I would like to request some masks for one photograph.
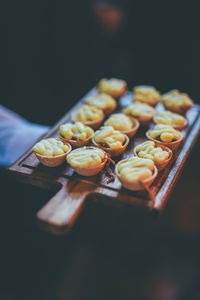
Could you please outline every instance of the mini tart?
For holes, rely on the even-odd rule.
[[[129,142],[129,137],[124,134],[123,134],[119,131],[113,129],[113,127],[109,126],[104,126],[94,133],[92,140],[92,141],[95,146],[100,148],[107,152],[112,156],[117,156],[123,153],[124,151],[127,147]]]
[[[183,138],[181,133],[172,127],[168,125],[164,125],[158,124],[159,125],[155,125],[154,128],[151,129],[146,132],[146,135],[148,139],[153,141],[157,144],[155,145],[163,145],[168,147],[173,151],[177,149]]]
[[[95,106],[103,110],[104,113],[107,114],[107,115],[112,113],[116,108],[117,104],[114,98],[109,95],[104,93],[101,93],[94,96],[92,96],[86,99],[86,103],[89,105]]]
[[[79,174],[85,176],[92,176],[98,174],[104,167],[106,163],[108,158],[108,154],[104,151],[101,149],[94,147],[83,147],[71,151],[71,152],[67,157],[67,161],[74,170]]]
[[[33,151],[36,156],[41,163],[46,166],[51,167],[55,167],[61,165],[65,160],[66,156],[71,150],[71,146],[68,142],[64,144],[60,139],[52,138],[48,138],[50,139],[44,139],[34,145],[36,146],[33,147]]]
[[[119,161],[116,166],[115,169],[118,178],[122,184],[126,189],[137,191],[138,190],[142,190],[151,185],[158,173],[158,171],[153,161],[149,159],[145,159],[133,156],[133,157]]]
[[[123,96],[127,90],[127,85],[125,81],[120,79],[112,78],[110,79],[101,79],[98,84],[98,89],[100,93],[105,93],[111,96],[116,99],[117,99]]]
[[[159,171],[160,171],[167,166],[170,161],[172,157],[172,150],[167,147],[162,145],[158,146],[152,141],[147,141],[141,144],[140,144],[134,148],[134,155],[135,155],[141,158],[145,158],[153,160],[158,170]]]
[[[131,116],[135,118],[143,125],[147,124],[152,120],[156,113],[155,109],[149,105],[148,105],[144,103],[137,102],[125,108],[125,114]]]
[[[125,134],[129,137],[133,137],[136,133],[139,127],[139,124],[138,120],[132,117],[126,115],[122,113],[117,113],[111,115],[104,124],[106,125],[104,126],[112,126],[115,130],[119,130],[120,132]]]
[[[78,121],[82,123],[87,126],[91,127],[91,128],[95,129],[100,126],[104,118],[104,114],[102,110],[95,106],[88,105],[84,104],[86,105],[81,106],[78,110],[72,113],[71,118],[73,122],[77,122]]]
[[[69,143],[75,148],[81,147],[86,145],[89,143],[94,132],[92,128],[88,126],[86,126],[80,122],[73,123],[75,124],[68,123],[61,125],[59,129],[59,134],[60,138],[64,143],[68,142]]]
[[[157,114],[156,115],[154,118],[154,122],[157,124],[161,124],[168,125],[172,126],[174,129],[181,130],[185,128],[187,124],[187,119],[181,115],[179,114],[168,111],[164,111]]]
[[[142,86],[137,86],[133,89],[134,95],[134,101],[136,102],[140,102],[148,104],[152,106],[156,106],[158,102],[159,102],[161,97],[160,94],[154,87],[150,86],[146,86],[140,85]]]
[[[172,90],[162,95],[161,100],[166,109],[172,111],[176,113],[184,114],[192,107],[193,103],[193,102],[189,96],[188,94],[179,92],[178,90]]]

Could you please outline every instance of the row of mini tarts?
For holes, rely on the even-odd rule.
[[[109,95],[103,94],[101,94],[87,98],[85,104],[81,106],[78,110],[72,113],[71,118],[73,122],[79,121],[83,123],[87,126],[89,126],[94,129],[98,128],[101,124],[104,118],[105,118],[105,114],[111,114],[116,108],[116,104],[115,100],[111,98],[114,104],[112,107],[108,107],[109,111],[106,111],[106,107],[100,106],[102,105],[97,106],[96,100],[99,96],[99,101],[102,102],[100,97],[110,97]],[[154,108],[148,104],[140,102],[136,102],[125,108],[124,113],[128,116],[132,117],[138,120],[141,125],[148,125],[152,120],[156,123],[158,123],[158,116],[160,113],[156,115],[156,112]],[[171,124],[175,129],[182,130],[187,124],[187,119],[182,116],[178,114],[170,112],[171,111],[166,111],[169,115],[183,119],[183,122],[179,124]],[[97,120],[84,120],[78,116],[83,115],[89,113],[91,114],[96,113],[97,115]],[[95,102],[91,102],[92,99]],[[166,112],[161,112],[164,113]]]
[[[140,158],[138,157],[136,149],[134,149],[134,154],[138,161],[145,161],[150,160],[152,161],[153,169],[152,175],[141,182],[141,181],[136,182],[136,183],[132,182],[128,182],[124,181],[120,175],[118,170],[120,165],[126,162],[131,159],[129,158],[119,161],[115,168],[115,172],[118,178],[121,182],[124,187],[131,190],[140,190],[145,188],[145,186],[149,186],[153,182],[156,177],[158,173],[158,171],[161,171],[168,164],[172,157],[172,152],[169,148],[162,146],[161,149],[168,152],[169,154],[168,158],[162,163],[156,165],[152,159],[146,159]],[[88,165],[85,167],[71,165],[70,158],[70,156],[73,156],[73,152],[82,151],[82,149],[86,151],[88,149],[92,151],[98,148],[94,147],[84,147],[82,148],[76,149],[75,150],[71,152],[71,154],[67,156],[67,160],[68,162],[74,169],[78,174],[85,176],[93,176],[99,173],[104,167],[107,161],[110,157],[108,153],[107,152],[100,149],[104,154],[104,159],[98,165],[90,167]]]
[[[116,102],[111,92],[109,95],[109,89],[100,89],[101,82],[105,82],[106,86],[112,85],[112,81],[116,82],[123,85],[125,83],[121,80],[115,79],[106,80],[106,79],[99,82],[98,86],[99,94],[93,95],[86,99],[85,104],[72,114],[72,121],[81,121],[86,125],[91,127],[95,129],[100,126],[106,114],[111,114],[116,108]],[[139,86],[134,88],[135,94],[135,102],[131,105],[125,109],[125,113],[132,116],[137,118],[141,124],[146,124],[150,122],[154,118],[156,113],[153,107],[158,102],[159,94],[153,87],[145,86]],[[182,113],[187,111],[194,104],[187,94],[180,93],[179,91],[175,90],[162,95],[161,99],[166,109],[170,111],[182,114]],[[79,119],[77,115],[82,111],[84,115],[84,110],[95,110],[99,117],[95,120],[84,121]],[[141,115],[136,116],[134,110],[134,109],[138,110],[138,108],[134,107],[135,106],[141,106]],[[155,97],[157,102],[153,103],[145,101],[145,97],[152,99]],[[111,102],[112,105],[108,106],[103,106],[102,103],[106,101]],[[188,106],[185,104],[180,102],[183,97],[183,101],[189,101]],[[180,130],[186,126],[186,123],[175,128],[180,127]],[[174,101],[175,109],[173,109],[173,105],[170,104]],[[176,98],[180,103],[176,104]],[[116,88],[115,83],[113,88]],[[133,105],[133,112],[131,111]],[[169,98],[168,103],[166,100]],[[169,101],[171,101],[169,105],[168,104]]]
[[[101,129],[112,129],[112,136],[114,136],[118,134],[122,136],[120,137],[124,137],[124,141],[121,147],[117,148],[112,148],[104,146],[96,141],[95,136],[95,134],[99,132],[99,130],[94,133],[89,137],[86,139],[81,141],[79,140],[66,139],[60,135],[60,139],[64,144],[66,143],[70,143],[73,147],[74,148],[79,148],[85,146],[92,140],[92,143],[97,147],[102,149],[107,152],[112,156],[117,156],[124,152],[124,151],[127,147],[129,142],[129,138],[126,134],[119,131],[113,129],[113,127],[109,126],[105,126],[100,128]],[[136,120],[136,126],[131,130],[130,135],[131,136],[136,133],[137,129],[138,129],[139,125]],[[116,142],[118,141],[116,138]]]
[[[90,153],[93,154],[94,149],[98,149],[97,147],[84,147],[71,151],[71,146],[72,145],[68,144],[68,151],[61,155],[53,156],[48,156],[42,155],[36,152],[35,153],[37,157],[43,164],[51,167],[60,165],[60,164],[64,162],[66,157],[70,152],[72,153],[75,152],[89,149],[92,150]],[[98,151],[100,150],[100,153],[104,153],[104,159],[97,165],[92,166],[94,167],[89,167],[88,165],[85,167],[78,166],[74,167],[73,165],[73,167],[77,173],[78,173],[85,176],[90,176],[95,175],[101,171],[105,165],[110,156],[107,152],[102,149],[99,149]],[[156,164],[155,162],[156,168],[157,166],[158,171],[161,171],[169,162],[172,156],[172,152],[169,148],[162,146],[161,147],[162,151],[167,151],[169,154],[167,160],[166,158],[163,162]],[[136,150],[137,146],[134,150],[134,155],[138,157],[138,153]],[[156,149],[156,144],[155,147]],[[122,160],[125,161],[127,160]]]
[[[165,125],[161,126],[157,125],[152,129],[148,130],[146,133],[147,138],[155,143],[156,145],[160,146],[169,147],[173,152],[177,149],[183,138],[181,133],[173,129],[172,127]],[[110,156],[118,156],[124,152],[127,147],[129,142],[129,138],[128,136],[124,134],[125,139],[121,147],[116,149],[111,149],[113,148],[106,147],[101,144],[99,144],[95,139],[93,135],[92,140],[92,141],[95,146],[102,149],[110,154]],[[38,158],[43,164],[48,165],[56,166],[60,164],[64,161],[64,158],[65,154],[63,154],[59,156],[52,156],[54,157],[49,156],[45,156],[35,152]],[[166,128],[166,132],[170,137],[171,133],[171,132],[176,134],[178,138],[176,140],[169,142],[165,142],[156,138],[151,137],[153,131],[158,131],[159,128],[155,128],[157,127],[161,127],[161,135]],[[68,146],[68,154],[70,150],[71,152],[71,145],[66,140],[60,139],[64,144]]]
[[[83,146],[88,145],[93,136],[94,132],[93,129],[91,129],[92,131],[90,136],[83,140],[70,138],[70,139],[64,137],[64,135],[62,135],[62,126],[65,126],[66,124],[61,125],[61,126],[59,130],[59,137],[64,143],[67,142],[71,144],[73,148],[78,148]],[[131,122],[132,126],[133,127],[129,130],[125,130],[123,131],[119,130],[120,131],[120,133],[124,134],[130,138],[134,136],[136,133],[139,127],[139,123],[138,120],[130,116],[128,116],[121,114],[113,114],[121,119],[120,118],[121,116],[125,116]],[[112,126],[114,129],[118,130],[115,126],[109,125],[107,126]],[[106,126],[109,119],[105,122],[105,126]],[[75,124],[70,124],[73,126],[74,126],[78,123],[73,123]],[[84,126],[86,126],[85,124]]]
[[[162,102],[166,109],[176,113],[184,114],[192,107],[193,103],[191,99],[188,94],[179,92],[178,90],[173,90],[168,92],[161,95],[159,91],[158,91],[152,86],[139,85],[133,88],[135,102],[143,103],[152,106],[156,106],[158,102]],[[99,93],[105,93],[111,96],[116,99],[117,99],[124,95],[127,90],[127,85],[125,81],[118,79],[113,78],[109,79],[104,79],[100,80],[97,86]]]
[[[103,169],[106,164],[107,160],[111,159],[110,158],[109,154],[101,149],[100,148],[100,152],[104,153],[103,159],[101,161],[98,165],[88,166],[88,164],[85,166],[78,165],[73,163],[73,155],[78,154],[78,152],[82,152],[83,154],[86,150],[91,152],[91,154],[99,148],[94,147],[84,147],[82,148],[76,149],[71,152],[67,157],[68,162],[77,173],[84,176],[93,176],[97,174]],[[133,190],[140,190],[145,188],[145,186],[149,186],[157,176],[159,168],[154,164],[153,160],[140,158],[136,156],[132,156],[134,157],[139,161],[143,161],[145,162],[150,161],[153,166],[153,170],[152,175],[141,182],[140,181],[136,182],[132,182],[132,183],[124,181],[119,174],[119,173],[118,169],[121,164],[127,162],[131,158],[123,160],[119,161],[115,168],[115,172],[118,178],[121,182],[124,187]],[[166,149],[166,147],[162,148],[170,152],[169,157],[166,162],[164,162],[165,166],[170,160],[172,156],[172,153],[170,149]]]
[[[122,133],[126,134],[129,137],[133,137],[136,133],[139,127],[139,125],[140,123],[145,124],[149,123],[150,120],[149,119],[139,118],[139,121],[135,118],[128,114],[128,112],[127,111],[127,115],[120,113],[114,114],[109,117],[104,124],[107,125],[110,118],[115,115],[115,116],[119,117],[119,121],[121,117],[121,116],[125,116],[129,118],[129,120],[131,120],[133,126],[132,127],[130,130],[120,131],[122,130],[117,129],[115,125],[111,125],[114,129],[118,130]],[[60,139],[61,139],[65,142],[69,142],[74,148],[83,146],[88,144],[90,140],[92,137],[92,135],[86,139],[81,141],[80,140],[68,139],[64,138],[64,136],[60,135]],[[181,130],[187,125],[187,121],[183,116],[184,120],[183,124],[177,125],[173,125],[171,126],[175,129]],[[157,119],[158,114],[154,117],[154,121],[156,124],[159,123]],[[143,105],[147,106],[151,109],[154,109],[149,106],[145,104],[140,104]],[[85,123],[84,125],[90,125],[86,123]],[[101,120],[99,124],[98,124],[99,126],[102,120]]]
[[[176,90],[172,90],[168,92],[161,95],[153,86],[147,86],[139,85],[141,86],[136,86],[133,90],[134,94],[134,98],[135,102],[139,102],[148,104],[154,107],[156,106],[158,102],[162,102],[166,109],[170,110],[170,111],[182,114],[184,114],[192,107],[193,103],[193,102],[189,96],[189,95],[185,93],[181,93],[180,91]]]
[[[141,125],[148,125],[152,120],[157,124],[161,123],[161,117],[167,119],[165,118],[171,119],[171,124],[168,125],[170,125],[174,128],[180,130],[184,129],[187,125],[187,118],[179,114],[165,110],[161,112],[157,113],[155,109],[149,105],[145,103],[142,103],[136,102],[125,108],[124,113],[128,116],[129,116],[133,117],[137,119]],[[182,122],[177,123],[174,119],[180,119],[178,120]]]

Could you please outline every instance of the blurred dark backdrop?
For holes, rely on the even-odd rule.
[[[199,18],[198,1],[172,1],[114,0],[54,1],[43,0],[29,1],[18,1],[10,0],[3,3],[1,22],[3,31],[1,42],[2,46],[9,45],[6,50],[2,49],[2,78],[1,99],[2,103],[32,121],[51,125],[56,121],[85,93],[97,83],[100,78],[113,76],[127,80],[130,89],[137,84],[150,84],[156,86],[162,92],[175,88],[189,93],[195,102],[199,102],[199,79],[200,59]]]
[[[55,237],[39,230],[35,223],[35,214],[53,195],[44,191],[8,180],[4,170],[0,170],[1,194],[1,214],[0,299],[5,300],[31,299],[52,300],[126,299],[145,300],[200,300],[200,251],[199,158],[199,147],[197,143],[163,215],[160,219],[155,219],[134,208],[125,207],[121,210],[95,203],[91,203],[83,212],[71,233],[64,237]],[[198,1],[174,1],[112,0],[46,1],[48,0],[22,1],[7,0],[1,3],[1,77],[1,103],[32,121],[52,125],[83,95],[98,82],[99,78],[115,76],[126,80],[130,89],[137,84],[153,84],[162,92],[175,88],[189,93],[196,103],[200,103],[199,80],[200,61],[199,16]]]

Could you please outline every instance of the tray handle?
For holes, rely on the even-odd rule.
[[[52,199],[44,206],[39,210],[37,214],[37,218],[41,227],[46,230],[52,233],[57,234],[63,234],[67,233],[74,223],[76,219],[81,211],[84,204],[86,198],[89,193],[95,192],[96,186],[90,183],[80,181],[70,180],[65,184],[62,187]]]

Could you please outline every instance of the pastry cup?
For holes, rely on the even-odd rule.
[[[60,140],[65,144],[68,143],[74,148],[78,148],[88,145],[92,137],[94,132],[93,132],[91,136],[84,140],[67,139],[66,140],[63,136],[59,135]]]
[[[105,115],[109,115],[110,114],[116,110],[117,104],[116,100],[113,98],[113,105],[109,107],[101,107],[97,106],[98,108],[102,110]],[[87,99],[85,103],[89,105],[91,105],[87,103]]]
[[[100,148],[106,152],[110,154],[110,156],[118,156],[122,154],[125,150],[127,147],[129,142],[129,138],[128,136],[124,134],[125,136],[125,141],[121,148],[119,149],[110,149],[112,148],[102,146],[95,141],[94,137],[92,137],[92,142],[96,147]]]
[[[122,87],[120,91],[115,91],[109,92],[109,95],[116,99],[117,100],[123,96],[126,92],[127,91],[127,87],[128,86],[124,85],[123,88]]]
[[[154,113],[152,114],[153,115],[148,117],[143,115],[144,116],[137,117],[130,114],[127,114],[124,112],[127,116],[134,118],[139,121],[140,125],[145,125],[143,126],[148,125],[150,125],[148,124],[152,121],[156,114],[156,112],[149,104],[143,103],[144,104],[149,105],[154,111]]]
[[[120,89],[115,89],[117,90],[106,88],[101,86],[101,80],[98,84],[98,89],[100,93],[105,93],[111,96],[117,100],[125,94],[127,90],[127,85],[125,81],[123,85]]]
[[[158,173],[157,167],[154,164],[154,169],[153,174],[152,176],[144,180],[140,181],[136,182],[138,183],[133,183],[125,181],[120,178],[118,170],[118,166],[123,162],[127,161],[128,159],[129,158],[122,160],[118,162],[115,168],[115,173],[116,173],[118,178],[121,183],[126,189],[135,191],[147,189],[145,188],[148,187],[152,184],[156,177]]]
[[[187,120],[186,117],[183,125],[169,125],[171,126],[175,129],[180,131],[184,129],[187,125]],[[155,119],[155,116],[153,120],[155,124],[163,124],[158,122],[155,120]]]
[[[167,103],[166,104],[163,100],[162,102],[163,104],[166,109],[170,111],[184,115],[185,115],[187,111],[191,108],[193,104],[192,103],[189,105],[181,105],[176,107],[168,106]]]
[[[166,160],[161,163],[155,163],[154,161],[155,166],[156,166],[158,171],[161,171],[162,170],[167,166],[171,159],[173,154],[172,150],[166,146],[163,145],[159,145],[160,148],[162,148],[162,150],[169,152],[169,156]],[[133,151],[135,156],[139,157],[137,151],[136,153],[136,149],[137,145],[134,149],[134,151]],[[158,146],[157,144],[156,146]]]
[[[88,126],[92,128],[93,129],[97,129],[101,124],[104,118],[104,114],[102,110],[101,109],[101,114],[99,119],[92,121],[81,122],[86,126]],[[72,121],[75,122],[79,120],[76,120],[72,115]]]
[[[150,140],[155,142],[156,145],[161,146],[166,146],[172,150],[173,151],[175,151],[179,146],[183,139],[183,138],[182,134],[181,136],[178,140],[171,142],[163,142],[152,138],[149,134],[149,130],[150,131],[149,129],[146,133],[146,137]]]
[[[77,173],[80,175],[85,176],[93,176],[99,173],[104,167],[106,163],[109,156],[108,153],[107,154],[104,150],[105,154],[105,158],[99,165],[92,167],[72,167],[75,171]],[[96,147],[86,147],[92,149]]]
[[[69,148],[69,150],[65,153],[60,155],[54,156],[47,156],[39,154],[35,152],[34,153],[40,162],[44,165],[50,167],[55,167],[60,165],[64,162],[65,162],[66,155],[71,152],[72,148],[70,144],[65,142],[65,146],[66,144]]]
[[[139,122],[137,119],[130,116],[127,116],[131,119],[133,126],[134,127],[130,130],[126,131],[119,131],[122,133],[126,135],[131,138],[132,137],[136,134],[139,128],[140,123]]]

